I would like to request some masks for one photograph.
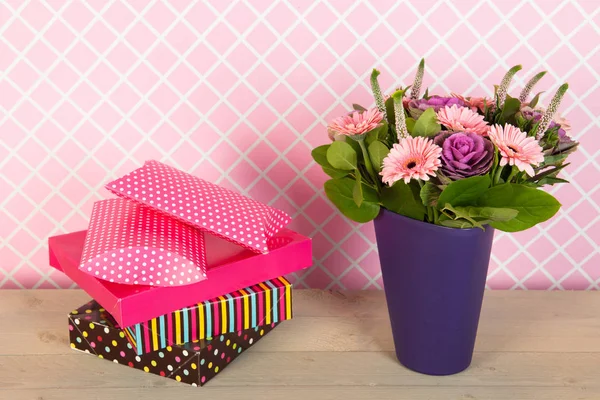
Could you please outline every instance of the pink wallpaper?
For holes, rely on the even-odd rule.
[[[382,287],[372,225],[357,226],[343,219],[326,200],[321,187],[326,177],[310,159],[310,148],[326,141],[325,122],[348,109],[352,102],[372,104],[367,76],[374,65],[382,70],[381,82],[387,89],[410,82],[418,59],[425,55],[428,64],[425,84],[432,90],[488,94],[508,67],[522,62],[524,69],[516,79],[515,90],[536,71],[550,70],[539,87],[547,92],[542,102],[565,80],[572,85],[561,110],[570,116],[576,138],[583,143],[566,175],[574,184],[552,190],[564,206],[559,216],[525,233],[497,235],[487,286],[496,289],[599,289],[600,279],[600,131],[600,3],[595,0],[565,1],[466,1],[276,1],[228,2],[126,0],[4,0],[0,5],[0,287],[68,287],[72,283],[48,267],[45,240],[50,235],[85,228],[94,201],[109,196],[101,185],[150,159],[158,159],[288,211],[295,218],[291,227],[314,238],[315,267],[294,278],[299,287],[369,289]]]

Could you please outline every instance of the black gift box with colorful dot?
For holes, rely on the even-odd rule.
[[[169,346],[161,350],[139,355],[136,352],[123,331],[109,314],[96,301],[91,301],[69,314],[69,335],[72,348],[111,361],[134,368],[196,386],[201,386],[217,375],[238,356],[278,325],[277,323],[262,326],[179,345]]]

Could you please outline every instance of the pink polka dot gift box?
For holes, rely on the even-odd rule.
[[[204,234],[197,229],[140,204],[122,199],[116,198],[95,202],[79,268],[97,278],[111,282],[134,285],[178,286],[193,283],[206,279],[206,265],[204,243]]]
[[[72,348],[112,362],[195,386],[201,386],[220,373],[236,358],[273,329],[280,323],[271,323],[258,327],[212,337],[179,345],[169,346],[163,349],[140,355],[136,353],[124,332],[110,314],[95,301],[91,301],[72,312],[69,316],[69,339]]]
[[[156,161],[147,161],[144,166],[106,185],[106,188],[115,194],[126,199],[137,202],[177,220],[258,253],[269,253],[268,241],[292,219],[284,212],[237,193]]]
[[[312,266],[311,239],[285,228],[290,219],[284,212],[156,161],[148,161],[140,168],[108,184],[107,188],[119,197],[95,202],[88,230],[49,238],[50,265],[63,272],[109,311],[120,326],[126,327],[145,322],[188,306]]]

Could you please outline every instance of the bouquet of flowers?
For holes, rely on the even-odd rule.
[[[358,222],[367,222],[378,216],[381,207],[417,220],[453,228],[483,228],[486,224],[503,231],[513,232],[527,229],[552,217],[560,209],[560,203],[551,195],[539,189],[544,186],[568,182],[557,175],[567,166],[566,157],[577,149],[578,143],[569,136],[570,126],[568,120],[557,116],[557,109],[569,85],[562,84],[546,108],[538,106],[539,93],[530,99],[531,91],[546,72],[540,72],[530,79],[518,97],[508,95],[509,85],[521,66],[511,68],[496,87],[494,98],[467,97],[453,93],[448,96],[430,95],[427,90],[420,96],[425,60],[421,60],[412,86],[398,89],[388,97],[383,94],[378,83],[379,71],[373,70],[370,79],[376,106],[370,110],[354,103],[354,110],[332,121],[327,128],[332,143],[315,148],[312,152],[313,158],[331,178],[323,184],[327,197],[347,217]]]

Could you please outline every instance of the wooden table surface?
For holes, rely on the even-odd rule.
[[[0,290],[0,400],[62,400],[205,399],[343,399],[348,400],[379,399],[512,399],[600,399],[600,292],[493,291],[486,294],[473,364],[468,370],[455,376],[433,377],[412,372],[402,367],[395,358],[383,293],[374,291],[333,293],[311,290],[295,290],[295,318],[284,323],[258,343],[205,386],[196,388],[70,350],[67,332],[67,313],[89,299],[84,292],[76,290]]]

